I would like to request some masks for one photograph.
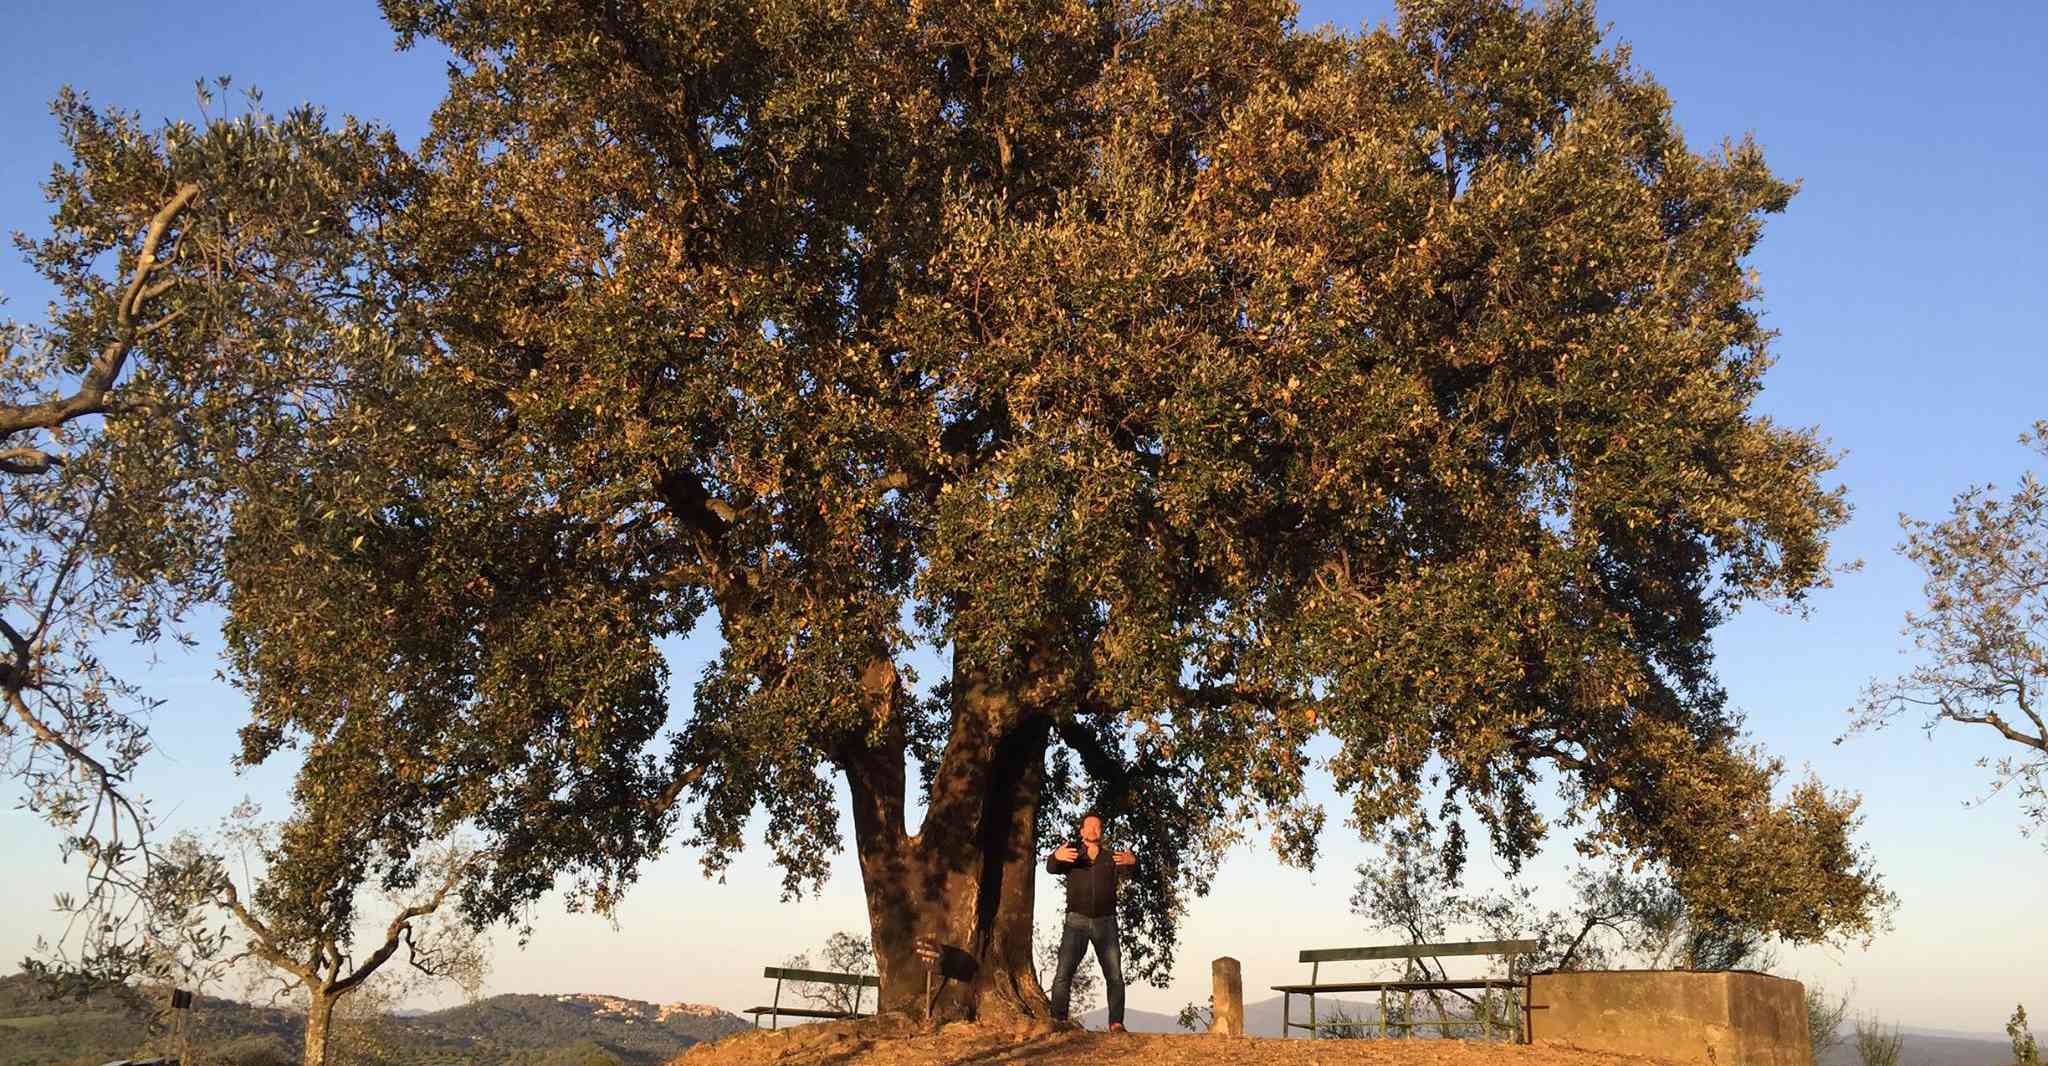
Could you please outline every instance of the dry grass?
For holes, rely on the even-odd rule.
[[[1449,1040],[1323,1040],[1213,1037],[1204,1035],[1113,1034],[1051,1028],[1040,1022],[954,1023],[932,1033],[907,1030],[891,1019],[867,1019],[740,1034],[693,1048],[670,1066],[994,1066],[1007,1063],[1034,1066],[1354,1066],[1655,1066],[1656,1060],[1553,1046],[1510,1045]]]

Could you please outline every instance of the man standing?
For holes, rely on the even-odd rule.
[[[1135,855],[1127,849],[1105,854],[1102,847],[1102,818],[1091,810],[1081,817],[1078,846],[1072,842],[1064,843],[1047,858],[1046,871],[1066,877],[1066,906],[1056,972],[1051,991],[1051,1010],[1055,1021],[1068,1020],[1072,979],[1091,942],[1104,975],[1110,1033],[1125,1032],[1123,1021],[1125,992],[1116,919],[1117,887],[1134,871]]]

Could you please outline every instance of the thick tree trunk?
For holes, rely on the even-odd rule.
[[[316,987],[308,989],[309,999],[306,1020],[302,1066],[327,1066],[329,1053],[330,1033],[334,1010],[340,995]]]
[[[1034,828],[1050,722],[1024,710],[1013,695],[970,683],[956,687],[954,728],[933,782],[932,797],[919,835],[905,833],[905,763],[901,743],[886,743],[841,756],[852,791],[854,823],[880,980],[880,1010],[926,1017],[928,987],[932,995],[930,1018],[1049,1017],[1049,1005],[1035,973],[1032,938],[1034,887],[1039,863]],[[917,942],[926,937],[942,946],[943,959],[931,966],[917,954]]]

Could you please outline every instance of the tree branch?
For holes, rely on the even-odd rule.
[[[62,458],[35,448],[18,447],[0,451],[0,472],[22,475],[40,473],[65,462]]]
[[[365,981],[391,957],[402,943],[410,945],[411,921],[436,913],[467,871],[469,861],[453,862],[434,895],[424,902],[411,905],[401,910],[388,925],[384,942],[346,977],[331,986],[337,994],[346,993]]]
[[[296,976],[309,987],[317,984],[317,972],[312,966],[300,964],[275,946],[277,938],[265,923],[248,910],[241,900],[232,880],[223,875],[218,884],[219,900],[252,935],[249,950],[278,968]]]
[[[67,397],[23,405],[0,405],[0,436],[32,429],[49,429],[81,417],[108,412],[109,395],[137,341],[176,320],[177,311],[139,329],[134,319],[146,303],[177,285],[179,279],[172,275],[152,282],[151,277],[168,264],[157,255],[162,242],[176,218],[200,196],[199,185],[183,184],[150,221],[130,280],[115,307],[115,333],[88,368],[76,392]],[[2,467],[9,473],[35,472]]]
[[[1946,698],[1941,703],[1943,716],[1959,723],[1988,725],[2010,741],[2048,753],[2048,736],[2032,736],[2013,728],[1996,711],[1987,711],[1982,714],[1975,714],[1955,708]]]

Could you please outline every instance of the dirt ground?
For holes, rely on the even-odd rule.
[[[1095,1031],[1053,1030],[1040,1023],[953,1023],[934,1033],[909,1032],[887,1019],[862,1019],[740,1034],[695,1047],[673,1061],[670,1066],[992,1066],[1012,1063],[1033,1066],[1391,1066],[1663,1066],[1656,1060],[1558,1047],[1437,1040],[1396,1041],[1227,1038],[1202,1035],[1109,1034]]]

